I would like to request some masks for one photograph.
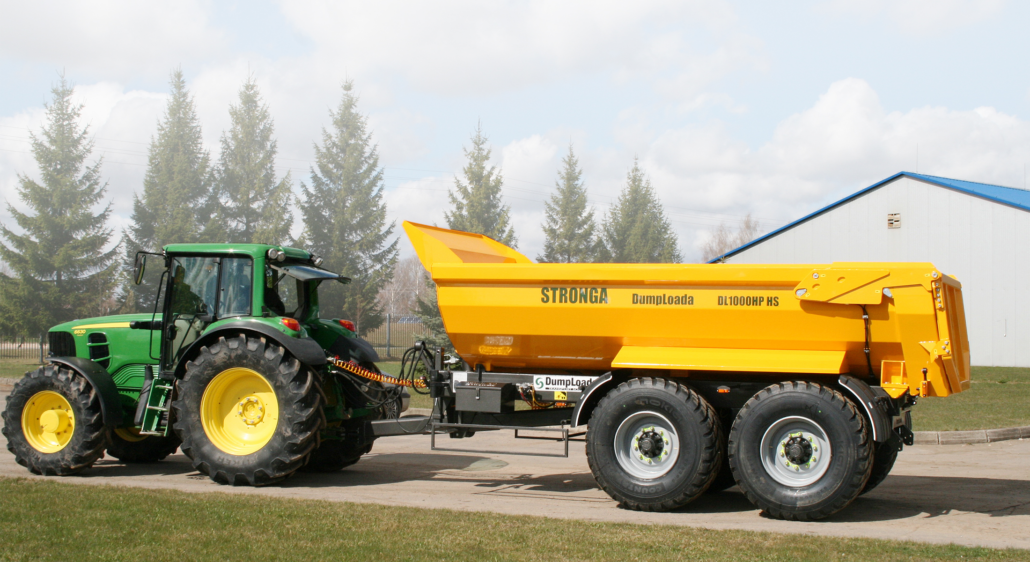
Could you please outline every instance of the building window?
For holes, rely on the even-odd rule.
[[[891,213],[887,215],[887,225],[888,229],[897,229],[901,228],[901,218],[900,213]]]

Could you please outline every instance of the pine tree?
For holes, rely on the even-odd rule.
[[[592,262],[597,252],[596,227],[593,210],[587,208],[587,194],[582,181],[582,173],[570,143],[568,154],[563,160],[563,166],[556,184],[557,190],[545,204],[546,222],[542,226],[546,236],[543,254],[536,257],[539,262],[565,263]]]
[[[25,214],[9,203],[8,210],[23,233],[17,233],[0,224],[0,234],[8,244],[0,244],[0,257],[16,275],[0,281],[0,328],[11,333],[39,333],[60,322],[104,313],[113,288],[118,248],[106,249],[113,233],[107,226],[111,205],[97,211],[93,210],[104,198],[107,186],[100,178],[102,158],[90,167],[86,163],[94,144],[88,137],[88,126],[79,128],[78,122],[82,106],[71,102],[73,89],[62,76],[60,83],[52,88],[53,99],[46,107],[46,123],[39,136],[31,135],[32,151],[40,172],[40,183],[19,173],[18,195],[29,211]]]
[[[604,260],[615,263],[676,263],[682,261],[677,245],[676,237],[664,213],[662,206],[649,180],[640,169],[636,159],[627,177],[627,185],[605,218],[602,226],[603,254]]]
[[[172,91],[163,120],[158,123],[158,135],[150,142],[148,167],[145,175],[142,198],[137,194],[134,200],[131,226],[123,233],[126,245],[127,259],[123,272],[126,290],[122,311],[150,311],[156,297],[157,288],[155,280],[148,279],[141,286],[133,286],[129,280],[135,254],[138,250],[159,251],[166,244],[208,241],[218,241],[222,233],[215,219],[216,211],[211,186],[210,155],[202,146],[201,128],[192,97],[187,90],[182,71],[178,69],[172,73],[171,82]],[[211,225],[211,231],[204,232],[207,225]]]
[[[274,126],[267,107],[263,104],[256,84],[251,77],[240,89],[238,105],[230,105],[231,127],[222,136],[219,162],[215,170],[213,191],[217,210],[215,223],[206,230],[212,235],[215,228],[222,228],[221,242],[285,244],[289,242],[292,214],[289,207],[292,181],[289,173],[277,182],[274,161],[277,151],[277,143],[273,136]]]
[[[319,292],[321,309],[331,315],[341,314],[355,323],[362,334],[380,326],[385,318],[376,296],[391,278],[398,255],[397,238],[391,239],[396,224],[387,221],[387,210],[383,195],[384,184],[383,171],[379,166],[377,150],[367,130],[366,117],[357,112],[358,97],[353,93],[353,84],[349,81],[344,84],[342,98],[338,109],[330,113],[332,124],[330,129],[323,129],[322,146],[315,145],[316,167],[311,170],[311,186],[301,183],[303,198],[300,208],[305,221],[304,237],[308,248],[325,259],[323,267],[350,277],[351,284]]]
[[[492,151],[487,147],[487,138],[482,135],[481,126],[477,125],[476,131],[472,138],[472,150],[464,149],[467,163],[463,170],[464,182],[455,176],[455,190],[448,193],[453,209],[444,215],[450,229],[482,234],[509,246],[515,248],[517,244],[517,239],[510,225],[510,211],[508,206],[503,203],[501,191],[503,183],[501,173],[493,166],[487,166]]]
[[[453,352],[454,348],[445,329],[439,309],[437,297],[437,286],[427,274],[425,281],[428,286],[428,290],[418,295],[415,304],[416,308],[415,315],[421,320],[424,332],[422,338],[432,348],[444,348],[449,352]]]

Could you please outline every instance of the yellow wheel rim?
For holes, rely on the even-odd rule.
[[[116,428],[115,433],[123,440],[129,442],[139,442],[144,440],[148,437],[140,434],[140,428]]]
[[[31,397],[22,411],[22,427],[23,433],[31,446],[42,453],[56,453],[66,447],[73,437],[75,425],[74,413],[68,400],[62,395],[54,391],[41,391]]]
[[[230,368],[216,375],[206,387],[201,399],[200,416],[205,433],[214,445],[226,453],[240,456],[252,454],[263,448],[275,433],[279,415],[277,399],[273,389],[267,380],[256,371],[245,368]]]

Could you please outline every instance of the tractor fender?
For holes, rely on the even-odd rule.
[[[613,388],[619,383],[613,379],[613,373],[608,372],[596,379],[584,389],[581,397],[574,408],[571,419],[571,427],[575,428],[581,425],[585,425],[588,421],[593,410],[603,397]]]
[[[859,407],[860,411],[864,413],[867,421],[870,426],[874,442],[880,443],[889,439],[891,435],[891,418],[889,413],[885,411],[872,387],[860,380],[843,374],[838,381],[841,387],[845,390],[845,394],[850,396]]]
[[[316,368],[326,364],[326,353],[318,343],[312,338],[297,338],[291,337],[263,323],[255,322],[239,321],[220,325],[217,330],[207,333],[191,344],[183,355],[184,358],[192,358],[200,351],[201,347],[208,345],[226,334],[250,333],[268,337],[284,347],[292,355],[304,364]],[[175,368],[175,377],[180,380],[185,374],[185,361],[181,361]]]
[[[374,348],[370,343],[359,337],[351,337],[339,336],[328,349],[329,354],[341,357],[346,356],[359,362],[359,363],[370,362],[375,363],[381,360]]]
[[[123,413],[119,393],[111,375],[107,370],[92,360],[76,357],[49,357],[48,360],[53,363],[68,367],[84,377],[98,393],[100,397],[102,417],[106,426],[113,427],[120,427],[123,421]]]

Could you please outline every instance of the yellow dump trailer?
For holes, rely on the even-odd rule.
[[[489,383],[504,396],[504,386],[514,384],[517,398],[566,410],[570,427],[588,425],[586,440],[591,469],[602,488],[629,508],[671,510],[708,491],[738,484],[752,501],[773,516],[800,519],[826,517],[884,479],[903,444],[912,440],[909,410],[920,396],[946,396],[969,389],[969,354],[960,283],[928,263],[839,263],[810,265],[650,264],[537,264],[509,247],[483,236],[406,222],[405,229],[421,261],[434,280],[444,326],[463,365],[449,371],[449,391],[458,398],[453,421],[462,422],[462,395],[474,391],[480,401]],[[498,412],[473,402],[480,413],[509,415],[507,393]],[[506,383],[505,375],[533,375],[532,384]]]

